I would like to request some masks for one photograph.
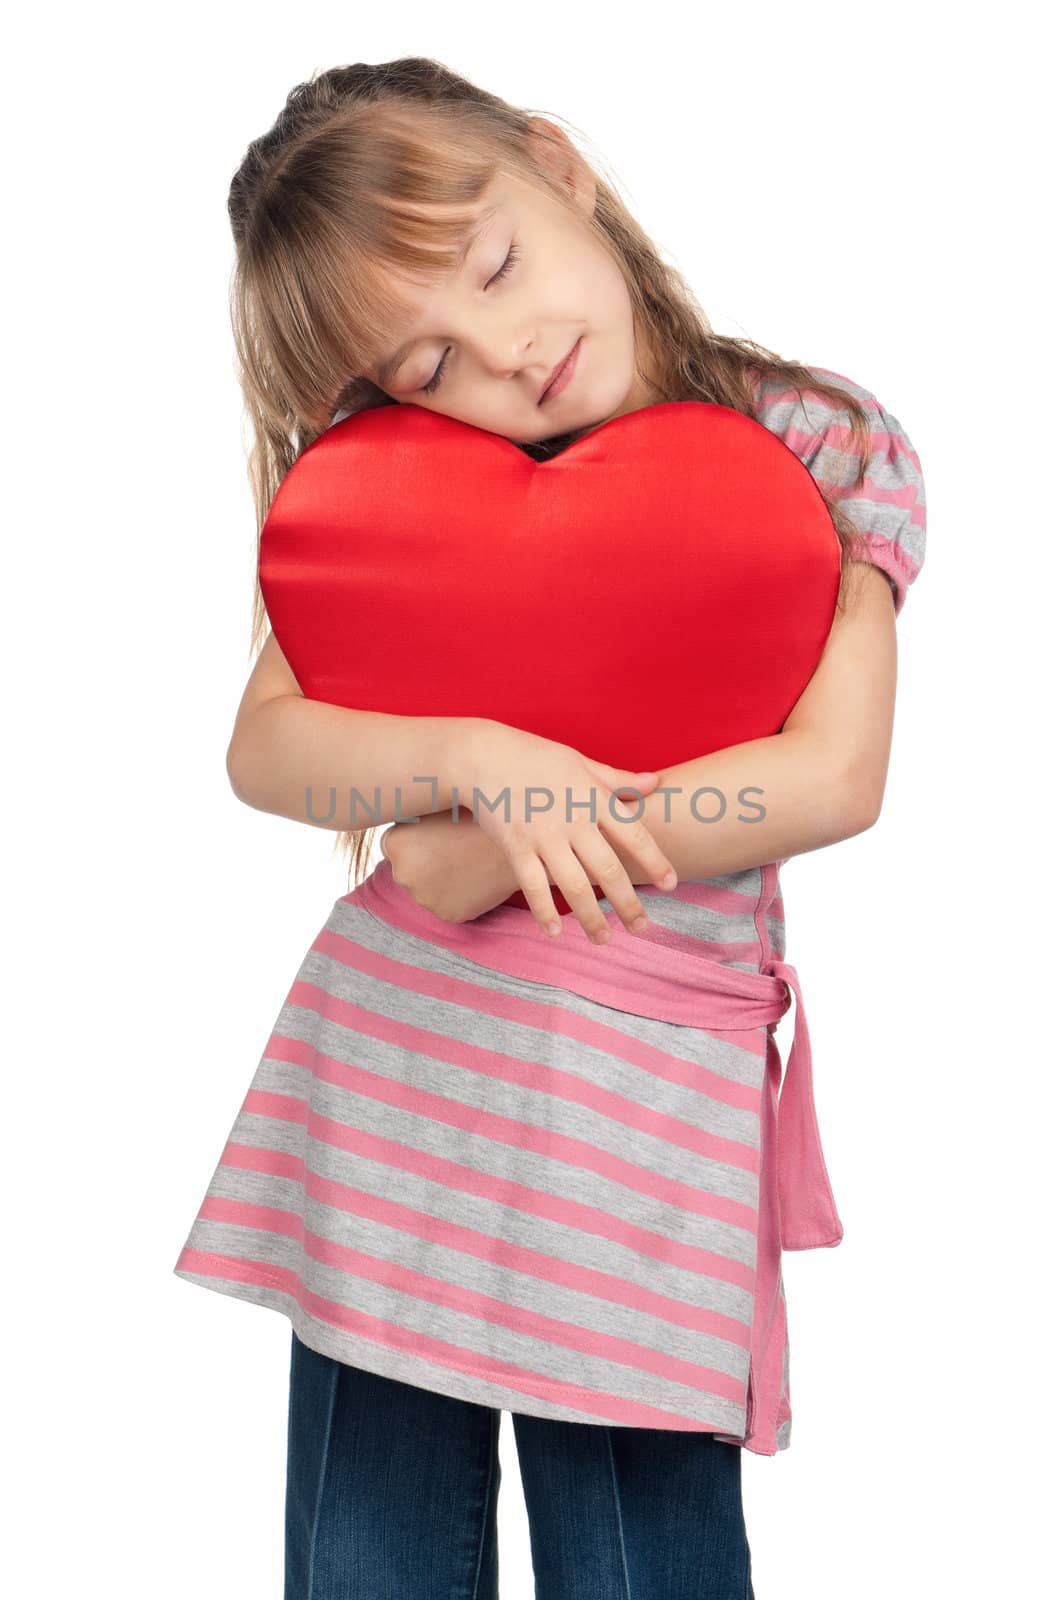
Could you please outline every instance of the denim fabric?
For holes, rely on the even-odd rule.
[[[292,1333],[285,1524],[284,1600],[499,1600],[498,1521],[500,1411],[364,1371],[308,1348]],[[537,1600],[754,1600],[741,1494],[741,1448],[706,1433],[565,1422],[515,1412],[511,1414],[528,1519]]]

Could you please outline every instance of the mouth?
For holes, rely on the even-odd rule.
[[[566,356],[552,371],[537,403],[542,406],[564,389],[571,379],[578,359],[578,355],[582,340],[581,335]]]

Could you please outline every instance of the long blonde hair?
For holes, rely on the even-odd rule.
[[[540,185],[561,205],[574,206],[570,192],[549,167],[536,161],[533,136],[545,120],[486,92],[432,58],[408,57],[381,64],[362,63],[325,70],[293,88],[271,128],[250,144],[231,182],[227,206],[236,248],[230,298],[237,371],[253,436],[247,461],[259,536],[277,486],[302,451],[328,427],[337,410],[351,412],[395,402],[361,373],[371,369],[405,315],[397,277],[428,279],[451,270],[485,190],[500,172]],[[595,170],[596,198],[592,217],[578,214],[624,273],[633,307],[637,351],[653,351],[656,401],[702,399],[754,416],[757,382],[775,380],[817,393],[848,411],[859,451],[856,481],[867,471],[871,450],[868,420],[850,394],[749,339],[717,334],[679,271],[665,261],[609,183]],[[339,832],[335,847],[346,852],[349,876],[360,882],[368,866],[373,829]],[[841,543],[844,576],[852,543],[862,537],[827,489],[824,494]],[[256,656],[269,631],[256,562],[250,652]],[[512,441],[535,459],[547,459],[579,437],[579,430],[544,441]]]

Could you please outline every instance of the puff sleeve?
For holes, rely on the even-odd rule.
[[[853,558],[866,560],[884,570],[891,584],[896,614],[901,611],[908,589],[924,564],[926,511],[923,473],[917,452],[898,420],[867,390],[841,374],[815,366],[809,371],[850,393],[868,419],[872,455],[866,474],[857,482],[858,450],[846,409],[807,389],[800,391],[767,374],[756,388],[756,419],[782,439],[822,486],[832,485],[831,494],[863,534],[863,542],[852,549]]]

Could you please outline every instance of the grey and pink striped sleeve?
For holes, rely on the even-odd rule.
[[[908,589],[924,563],[926,517],[925,488],[920,460],[904,429],[871,392],[841,374],[818,366],[808,370],[850,393],[863,410],[870,426],[872,455],[867,473],[859,482],[855,477],[857,449],[846,410],[808,389],[800,391],[769,376],[757,388],[757,419],[785,442],[821,484],[842,484],[833,494],[863,535],[863,548],[855,546],[853,556],[879,566],[891,581],[896,614],[901,611]]]

